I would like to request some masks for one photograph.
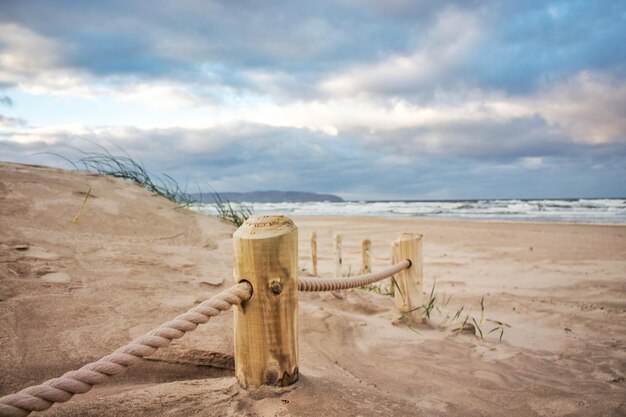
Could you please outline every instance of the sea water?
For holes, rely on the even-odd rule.
[[[626,199],[538,199],[534,200],[518,199],[502,199],[498,200],[411,201],[362,201],[328,202],[241,203],[257,214],[274,213],[296,216],[300,215],[315,216],[366,216],[411,217],[430,219],[469,219],[474,220],[552,222],[591,223],[611,223],[626,224]],[[211,213],[217,213],[211,204],[204,204],[197,207],[198,210]],[[237,207],[237,203],[232,204]]]

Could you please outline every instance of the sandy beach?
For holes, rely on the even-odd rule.
[[[233,376],[233,314],[227,311],[118,378],[37,415],[48,416],[227,416],[231,415],[268,416],[626,416],[626,226],[602,225],[440,221],[371,217],[293,217],[299,231],[301,274],[310,272],[309,235],[317,232],[320,276],[334,275],[332,236],[339,232],[343,238],[343,273],[359,274],[361,239],[371,239],[374,270],[390,264],[390,243],[403,231],[423,234],[425,293],[434,286],[438,298],[452,297],[428,323],[412,329],[400,322],[392,298],[366,290],[301,294],[299,308],[300,381],[290,387],[243,390]],[[232,234],[236,228],[216,218],[181,208],[123,180],[50,168],[0,163],[0,395],[14,392],[94,361],[232,284]],[[478,317],[484,296],[484,339],[439,323],[444,316],[459,309]],[[76,222],[72,224],[90,188],[92,193]],[[500,341],[500,332],[486,333],[499,325],[505,330]]]

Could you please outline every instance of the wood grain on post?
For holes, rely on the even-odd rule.
[[[235,311],[235,373],[242,387],[266,385],[288,386],[298,380],[297,312],[298,296],[297,280],[298,242],[298,232],[293,222],[287,216],[251,216],[234,234],[234,272],[235,282],[248,281],[253,287],[252,297]]]
[[[312,270],[311,272],[313,276],[317,276],[318,275],[317,264],[317,236],[315,231],[314,230],[311,234],[310,243],[310,248],[311,264]]]
[[[397,253],[397,249],[396,248],[398,244],[396,241],[392,241],[391,244],[391,263],[392,265],[397,263],[398,261],[396,257]],[[397,275],[394,275],[388,279],[389,290],[388,290],[391,295],[395,295],[395,289],[394,280],[397,280]]]
[[[342,239],[340,234],[335,234],[333,241],[333,247],[335,258],[335,277],[342,277]]]
[[[362,242],[362,264],[361,273],[366,274],[372,272],[371,259],[371,241],[368,239],[364,239]]]
[[[402,313],[412,312],[408,316],[415,321],[420,315],[418,311],[412,311],[417,307],[421,306],[423,302],[422,290],[423,284],[422,261],[422,236],[415,233],[402,233],[395,242],[393,259],[397,262],[407,259],[411,261],[411,267],[402,271],[395,275],[395,278],[398,288],[395,289],[394,297],[396,306]]]

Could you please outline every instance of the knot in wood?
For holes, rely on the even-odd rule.
[[[272,280],[269,285],[271,292],[277,295],[279,295],[282,291],[282,285],[280,281],[276,280]]]
[[[275,385],[277,384],[279,379],[279,375],[277,371],[273,369],[269,370],[267,370],[265,374],[265,383],[268,385]]]

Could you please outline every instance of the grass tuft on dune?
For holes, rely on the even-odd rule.
[[[123,148],[116,146],[123,155],[112,154],[107,148],[96,144],[98,151],[86,151],[78,149],[79,157],[73,160],[59,154],[52,154],[71,164],[75,169],[128,180],[159,196],[163,197],[183,207],[190,207],[203,202],[197,199],[187,192],[187,187],[181,187],[177,181],[169,175],[164,173],[157,175],[148,171],[142,162],[131,157]],[[219,193],[212,191],[213,202],[218,217],[240,227],[252,213],[251,209],[243,205],[233,206],[230,201],[224,198]]]

